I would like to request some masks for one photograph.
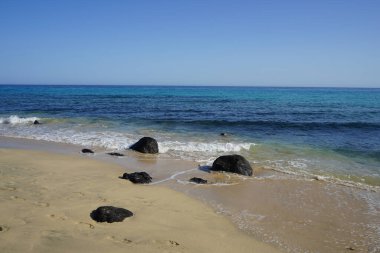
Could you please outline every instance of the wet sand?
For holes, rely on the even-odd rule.
[[[186,193],[212,205],[214,209],[230,218],[239,228],[256,238],[275,245],[285,251],[290,252],[347,252],[353,250],[357,252],[380,252],[380,237],[379,233],[380,223],[379,209],[371,209],[366,198],[370,196],[379,200],[379,193],[347,188],[346,186],[333,185],[325,182],[317,181],[308,181],[292,179],[283,180],[261,179],[252,179],[234,184],[223,186],[206,186],[188,187]],[[211,182],[215,175],[206,176]]]
[[[209,207],[196,200],[164,187],[154,186],[134,185],[128,181],[119,179],[118,176],[125,172],[125,168],[109,163],[105,163],[84,157],[15,149],[0,149],[0,201],[0,252],[279,252],[272,247],[256,240],[238,230],[232,223]],[[90,212],[102,205],[113,205],[131,210],[135,215],[119,223],[97,223],[90,218]]]
[[[241,231],[250,237],[254,241],[258,240],[267,243],[284,252],[380,252],[380,193],[326,182],[320,180],[302,179],[255,168],[255,177],[251,178],[222,173],[211,173],[204,167],[198,167],[197,163],[171,159],[163,154],[157,156],[151,155],[144,155],[129,151],[122,151],[126,156],[117,158],[107,155],[105,150],[96,149],[97,154],[86,156],[79,153],[80,147],[70,145],[0,137],[1,147],[14,148],[48,150],[78,158],[82,157],[108,163],[110,167],[116,166],[120,172],[120,165],[129,172],[138,171],[146,171],[153,176],[153,183],[145,188],[155,188],[159,186],[176,190],[203,202],[213,208],[213,212],[228,218]],[[187,182],[193,176],[201,177],[210,181],[208,185],[198,185]],[[244,252],[243,248],[242,251],[232,250],[234,252]]]

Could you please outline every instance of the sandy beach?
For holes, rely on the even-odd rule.
[[[142,154],[128,150],[118,151],[126,155],[121,157],[110,156],[107,150],[93,146],[94,154],[87,155],[80,152],[83,147],[75,145],[17,138],[0,137],[0,171],[1,175],[0,194],[2,204],[0,208],[1,219],[0,252],[65,252],[69,251],[152,252],[327,252],[335,253],[351,251],[376,253],[379,248],[379,231],[380,223],[377,206],[380,196],[376,190],[361,189],[310,178],[300,178],[255,167],[255,175],[251,178],[229,173],[213,173],[193,162],[170,158],[163,154],[156,155]],[[97,223],[90,218],[91,211],[105,204],[125,208],[136,214],[123,222],[110,224]],[[146,171],[154,178],[149,185],[135,185],[128,181],[118,178],[125,172],[131,173],[137,171]],[[209,181],[207,185],[189,183],[190,177],[200,177]]]
[[[228,220],[209,207],[181,193],[163,187],[155,186],[134,185],[128,181],[117,178],[127,169],[118,165],[89,159],[85,157],[56,154],[46,152],[10,149],[0,149],[0,197],[1,201],[0,212],[0,252],[7,252],[280,252],[276,249],[256,240],[240,231]],[[133,212],[134,216],[119,223],[97,223],[90,218],[91,211],[103,205],[111,205],[125,208]]]

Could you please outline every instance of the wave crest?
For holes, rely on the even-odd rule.
[[[237,152],[243,150],[241,149],[249,150],[252,145],[256,145],[253,143],[235,143],[227,142],[229,143],[213,142],[209,143],[203,142],[185,142],[171,141],[167,141],[159,144],[159,148],[162,153],[166,153],[170,151],[194,152]]]
[[[0,124],[9,124],[13,125],[18,124],[25,124],[32,123],[36,120],[40,120],[40,118],[34,117],[25,117],[27,118],[16,116],[18,115],[14,115],[4,118],[0,118]]]

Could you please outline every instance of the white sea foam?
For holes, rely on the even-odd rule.
[[[298,160],[286,161],[281,160],[273,161],[269,161],[271,166],[265,166],[265,168],[271,170],[276,171],[282,173],[275,176],[272,175],[269,177],[281,179],[282,177],[281,174],[283,174],[287,179],[286,175],[294,176],[301,180],[315,180],[328,182],[330,183],[342,185],[369,191],[380,192],[380,186],[376,186],[370,185],[360,182],[356,182],[335,177],[336,176],[320,175],[315,173],[311,170],[307,170],[306,160],[302,159],[296,159]]]
[[[28,117],[26,118],[20,117],[16,115],[13,115],[8,117],[2,118],[0,118],[0,124],[9,124],[13,125],[18,124],[23,124],[32,123],[36,120],[40,120],[39,118],[35,117]]]
[[[171,157],[195,161],[205,165],[211,164],[219,155],[229,153],[236,153],[240,152],[244,150],[248,150],[256,144],[252,143],[226,142],[221,142],[215,141],[211,142],[199,141],[193,141],[185,142],[177,141],[159,140],[159,149],[161,153],[165,153],[170,155]]]
[[[94,128],[87,128],[80,125],[66,125],[61,121],[56,122],[50,120],[33,117],[21,117],[13,114],[12,116],[0,118],[0,136],[4,136],[48,141],[73,144],[90,147],[101,147],[110,150],[120,150],[127,149],[141,137],[141,132],[140,134],[118,131],[111,131],[107,129],[94,130]],[[173,141],[174,137],[167,133],[163,134],[155,133],[154,137],[158,139],[160,153],[171,158],[175,158],[189,160],[198,162],[204,165],[209,165],[220,155],[231,153],[239,153],[248,151],[257,144],[252,143],[213,141],[207,142],[207,140],[193,138],[188,141],[180,140]],[[325,181],[372,190],[380,193],[380,186],[370,186],[364,183],[348,181],[315,173],[313,169],[309,169],[309,162],[304,159],[280,160],[274,160],[262,161],[264,168],[281,172],[287,175],[292,175],[304,179],[315,179]],[[35,126],[31,125],[36,120],[40,120],[47,123]],[[255,163],[255,161],[250,162]]]
[[[229,143],[215,142],[211,142],[207,143],[203,142],[189,142],[169,141],[165,141],[159,144],[160,150],[164,153],[171,151],[195,152],[238,152],[244,149],[249,150],[254,143],[235,143],[227,142]]]
[[[73,125],[50,124],[48,123],[34,127],[29,124],[21,124],[24,123],[29,123],[40,119],[35,117],[23,118],[16,116],[12,116],[7,118],[1,118],[0,131],[0,135],[5,136],[48,141],[73,144],[90,147],[101,147],[110,150],[121,150],[129,148],[133,144],[142,136],[136,134],[118,131],[112,131],[105,129],[98,131],[85,128],[80,125],[71,126]],[[253,143],[225,142],[207,142],[204,140],[196,140],[187,142],[183,141],[173,141],[171,136],[157,134],[155,137],[158,141],[160,153],[168,155],[173,158],[185,159],[207,164],[213,161],[219,154],[231,152],[238,152],[242,150],[249,150]],[[8,126],[12,123],[12,127]]]
[[[158,184],[162,183],[167,181],[176,179],[177,176],[193,171],[197,170],[195,169],[188,169],[190,170],[180,171],[176,173],[175,173],[169,177],[159,181],[151,183],[151,185]],[[182,183],[184,181],[178,180],[176,181]]]

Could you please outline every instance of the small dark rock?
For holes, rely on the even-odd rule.
[[[83,150],[80,152],[84,153],[89,153],[93,154],[94,152],[90,149],[82,149]]]
[[[150,137],[143,137],[137,142],[131,146],[130,145],[130,149],[143,153],[148,153],[155,154],[159,152],[158,145],[157,141],[154,139]]]
[[[352,251],[354,251],[356,249],[352,247],[348,247],[345,249]]]
[[[108,153],[108,155],[122,157],[120,156],[125,156],[123,154],[115,152],[110,152],[112,153]]]
[[[227,136],[229,134],[222,132],[224,133],[220,133],[220,136]]]
[[[108,222],[106,223],[120,222],[124,220],[125,218],[133,216],[133,213],[127,209],[110,206],[101,206],[91,212],[90,217],[94,220],[98,222]]]
[[[252,176],[253,172],[252,168],[247,160],[243,157],[239,155],[227,155],[225,156],[221,156],[215,160],[211,168],[211,170],[218,171],[223,171],[235,173],[247,176]]]
[[[201,178],[194,177],[189,180],[189,181],[194,183],[201,184],[207,184],[207,180],[205,180]]]
[[[135,172],[133,173],[129,173],[131,174],[125,173],[123,174],[122,179],[126,179],[131,181],[132,183],[139,184],[147,184],[151,182],[152,180],[152,178],[148,173],[144,172]]]
[[[35,125],[42,124],[37,120],[36,120],[32,123]]]

